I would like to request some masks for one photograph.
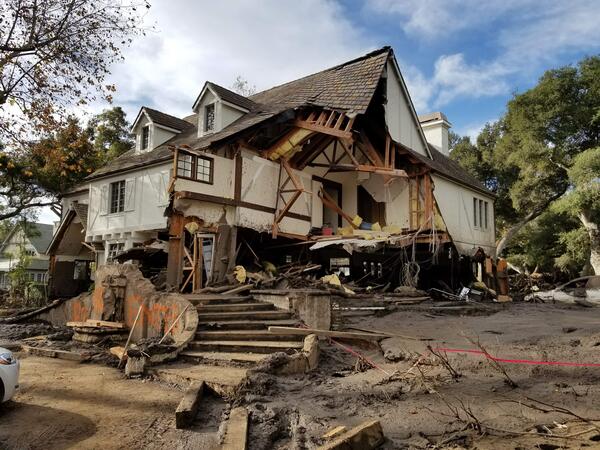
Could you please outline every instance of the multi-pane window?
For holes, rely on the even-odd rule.
[[[208,183],[212,183],[212,159],[200,157],[197,157],[196,164],[196,180],[201,181]]]
[[[179,152],[177,158],[177,176],[211,184],[213,183],[213,168],[214,160],[208,157],[192,155],[184,152]]]
[[[110,183],[110,213],[124,212],[125,194],[125,180],[121,180],[121,181]]]
[[[143,150],[148,148],[149,144],[149,126],[145,126],[142,128],[141,145],[141,149]]]
[[[124,250],[124,243],[110,243],[108,247],[108,257],[107,259],[109,262],[113,260],[116,256]]]
[[[205,106],[204,123],[204,131],[213,131],[214,129],[215,115],[215,104],[213,103]]]
[[[177,175],[181,177],[192,178],[193,170],[194,157],[193,155],[180,152],[178,155],[177,168]]]
[[[473,197],[473,223],[474,227],[487,230],[489,225],[489,220],[488,213],[489,209],[488,202],[477,198]]]

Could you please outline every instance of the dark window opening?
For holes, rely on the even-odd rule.
[[[215,107],[214,103],[206,106],[205,106],[204,131],[213,131],[214,129],[215,115]]]
[[[110,184],[110,213],[124,212],[125,188],[125,181],[124,180],[116,182]]]
[[[143,150],[148,148],[149,144],[149,126],[144,126],[142,129],[141,148]]]

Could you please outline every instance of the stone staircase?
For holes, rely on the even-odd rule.
[[[188,294],[184,296],[197,307],[199,322],[195,338],[180,355],[189,360],[204,363],[208,362],[219,365],[234,363],[240,365],[254,365],[269,354],[277,352],[294,353],[303,349],[303,336],[277,335],[268,332],[268,326],[296,326],[299,322],[293,318],[290,311],[278,309],[271,303],[258,302],[250,295],[196,294]]]

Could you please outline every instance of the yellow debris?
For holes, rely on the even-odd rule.
[[[234,267],[234,272],[236,280],[240,283],[244,283],[245,282],[247,277],[245,268],[243,266],[239,265]]]
[[[372,224],[371,230],[374,231],[381,231],[382,229],[382,228],[379,223],[380,222],[376,222]]]
[[[353,225],[354,225],[358,228],[363,221],[363,220],[360,216],[356,215],[353,219],[352,221]]]
[[[191,222],[185,225],[185,229],[191,234],[193,234],[197,231],[199,227],[198,223],[194,222]]]
[[[337,274],[330,274],[332,275],[327,275],[323,276],[320,280],[325,283],[330,284],[334,286],[338,286],[343,288],[344,292],[348,293],[349,294],[355,294],[355,292],[348,288],[342,285],[340,280]]]

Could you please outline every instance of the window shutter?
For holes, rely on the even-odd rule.
[[[125,211],[133,211],[135,208],[135,178],[131,178],[126,180],[125,185],[125,198],[124,207]]]
[[[108,207],[109,197],[108,193],[109,189],[109,184],[105,184],[100,187],[100,205],[99,209],[100,215],[106,215],[108,211]]]
[[[167,205],[169,201],[169,193],[167,192],[168,186],[169,188],[170,172],[168,171],[163,171],[159,173],[158,196],[158,205],[161,206]]]

